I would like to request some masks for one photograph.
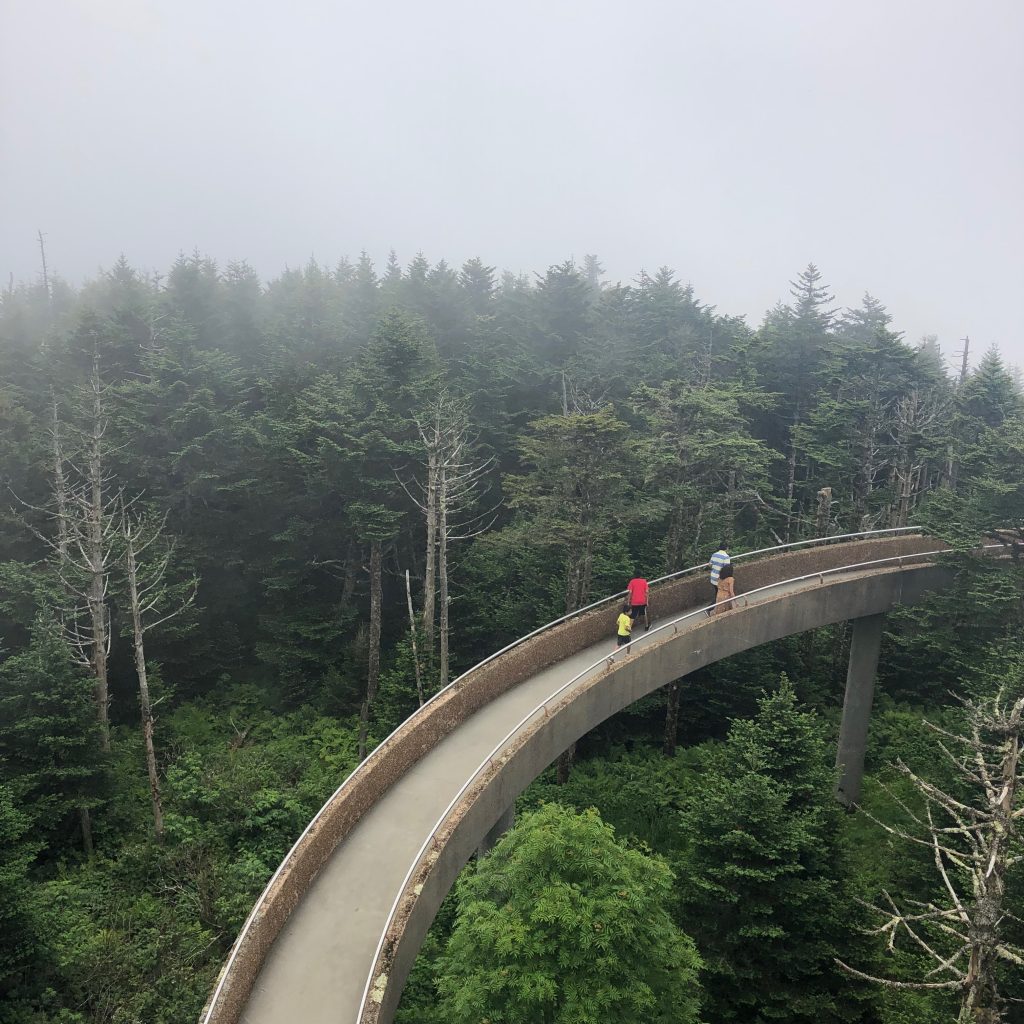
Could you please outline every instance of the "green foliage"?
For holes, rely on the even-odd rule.
[[[31,835],[32,825],[30,817],[18,809],[11,788],[0,783],[0,989],[13,993],[27,986],[26,969],[30,966],[40,944],[29,870],[41,843]]]
[[[0,779],[12,787],[30,809],[34,824],[41,834],[64,842],[73,831],[72,821],[80,808],[92,808],[100,802],[103,778],[99,752],[95,709],[88,677],[70,661],[69,652],[57,634],[57,625],[40,618],[34,628],[30,647],[0,663]]]
[[[673,879],[665,862],[622,845],[594,811],[576,814],[553,804],[527,815],[460,884],[457,922],[439,967],[440,1019],[468,1024],[484,1020],[506,1024],[595,1024],[641,1020],[678,1024],[696,1020],[700,994],[696,976],[700,961],[691,941],[673,924],[665,909]]]
[[[1024,572],[1016,563],[1000,563],[968,553],[947,556],[952,575],[951,585],[930,595],[919,604],[894,610],[887,620],[886,657],[879,674],[886,692],[908,701],[932,700],[944,704],[950,690],[973,678],[975,667],[988,656],[990,649],[1004,644],[1011,648],[1024,625]]]
[[[643,748],[630,752],[617,748],[602,757],[588,759],[575,766],[568,781],[560,786],[547,774],[530,787],[521,803],[531,809],[553,801],[581,812],[593,807],[599,808],[603,819],[614,828],[617,835],[645,845],[663,854],[679,850],[681,838],[676,817],[689,800],[696,798],[703,784],[703,769],[714,756],[714,744],[706,744],[698,747],[679,749],[674,757],[668,759],[658,750]]]
[[[654,505],[632,485],[631,456],[636,446],[630,441],[627,424],[616,417],[610,406],[596,412],[546,417],[531,422],[529,433],[519,441],[522,457],[533,473],[506,479],[513,507],[521,511],[529,523],[528,536],[530,544],[550,548],[566,561],[565,610],[570,611],[589,602],[593,580],[595,559],[599,550],[621,543],[624,525],[642,517],[645,509]]]
[[[679,891],[681,922],[693,934],[705,960],[705,978],[713,1019],[723,1021],[836,1021],[858,1019],[857,1005],[839,997],[846,985],[832,964],[845,938],[844,875],[837,838],[839,814],[833,795],[834,779],[821,730],[812,715],[800,709],[785,678],[779,691],[762,699],[757,718],[733,725],[720,764],[706,774],[703,790],[690,801],[680,820],[687,846],[680,861]]]

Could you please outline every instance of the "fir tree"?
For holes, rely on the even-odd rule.
[[[96,733],[96,718],[88,679],[72,663],[54,624],[41,618],[36,621],[31,646],[0,663],[0,768],[6,782],[30,810],[38,833],[56,839],[64,837],[73,815],[100,802],[103,778]]]
[[[834,780],[824,739],[812,716],[798,707],[792,688],[785,679],[778,693],[762,698],[757,718],[748,723],[735,723],[718,766],[710,771],[700,795],[682,815],[683,838],[688,844],[682,860],[679,893],[683,927],[691,931],[703,954],[711,1020],[750,1022],[833,1022],[857,1019],[857,1007],[840,996],[845,984],[832,963],[845,938],[842,863],[838,845],[839,811],[833,797]]]

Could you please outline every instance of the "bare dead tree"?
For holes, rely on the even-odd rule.
[[[56,558],[58,576],[65,595],[65,606],[62,610],[63,635],[75,661],[90,671],[94,681],[94,693],[102,750],[110,751],[107,664],[112,641],[108,603],[110,576],[118,536],[117,513],[119,497],[112,489],[112,476],[104,469],[108,452],[106,398],[109,389],[100,375],[100,356],[96,345],[89,379],[80,390],[80,425],[70,425],[70,432],[78,436],[72,452],[65,448],[58,407],[54,400],[50,432],[53,500],[49,507],[22,505],[51,523],[52,532],[29,525],[37,537],[50,547]]]
[[[176,594],[167,582],[167,572],[173,553],[173,544],[165,541],[164,532],[167,517],[148,521],[142,514],[134,513],[121,502],[120,527],[123,549],[122,557],[130,604],[135,666],[139,689],[140,709],[156,839],[161,842],[164,834],[162,803],[154,742],[154,718],[150,696],[144,640],[145,633],[178,615],[194,602],[198,583],[193,579],[190,587]]]
[[[818,504],[816,516],[815,531],[817,537],[822,537],[827,535],[831,512],[832,500],[832,488],[827,486],[822,488],[817,492]]]
[[[913,503],[922,490],[922,481],[926,462],[928,441],[933,428],[938,421],[942,410],[938,403],[914,389],[896,403],[891,434],[894,447],[892,466],[892,478],[896,495],[890,511],[890,525],[894,527],[906,526]]]
[[[962,388],[967,381],[969,369],[970,340],[968,335],[963,339],[964,347],[962,353],[962,359],[960,372],[957,381],[957,387]]]
[[[439,462],[443,445],[442,419],[445,411],[443,402],[439,399],[432,410],[431,422],[425,427],[417,421],[417,424],[426,457],[426,480],[423,503],[417,502],[425,517],[426,535],[423,601],[423,629],[427,642],[428,663],[433,667],[436,596],[437,512],[437,486],[439,471]]]
[[[1007,686],[992,698],[964,702],[964,730],[957,734],[927,723],[940,738],[937,746],[973,795],[963,800],[933,785],[901,761],[895,766],[920,795],[924,810],[917,810],[890,790],[911,825],[892,825],[868,815],[891,836],[929,849],[942,887],[942,897],[933,901],[897,900],[884,891],[880,903],[867,905],[882,921],[871,933],[885,937],[890,951],[903,936],[934,965],[920,980],[904,981],[869,975],[837,960],[848,974],[894,989],[947,990],[960,996],[959,1024],[997,1024],[1003,1020],[997,973],[1001,965],[1024,969],[1024,950],[1005,940],[1006,925],[1015,918],[1004,906],[1007,870],[1021,860],[1021,822],[1024,817],[1021,752],[1024,729],[1024,695],[1018,675],[1012,694]]]
[[[417,640],[417,631],[412,599],[410,576],[409,570],[405,569],[405,581],[411,643],[413,652],[418,700],[420,708],[424,703],[424,694],[420,661]]]
[[[51,407],[52,413],[50,430],[53,482],[53,490],[56,518],[57,537],[56,552],[59,564],[63,566],[67,562],[69,541],[68,512],[68,494],[65,470],[65,462],[58,402],[51,392]]]
[[[51,402],[52,412],[50,429],[52,482],[54,507],[53,512],[57,533],[55,541],[49,535],[45,538],[57,555],[58,572],[63,576],[67,574],[69,555],[69,503],[67,482],[65,472],[65,459],[58,402],[51,391]],[[84,804],[78,808],[79,818],[85,852],[90,858],[94,851],[90,809]]]
[[[484,478],[494,466],[494,457],[481,459],[476,456],[477,439],[470,431],[469,413],[464,402],[443,390],[431,407],[426,424],[417,421],[424,454],[425,483],[415,478],[412,488],[401,480],[403,488],[424,515],[427,535],[425,565],[423,622],[429,661],[433,660],[435,603],[439,605],[440,631],[439,676],[441,686],[448,685],[450,644],[448,544],[478,536],[490,528],[497,516],[497,505],[481,513],[474,513],[486,491],[482,486]]]
[[[112,489],[112,475],[104,468],[108,447],[106,436],[109,423],[106,406],[109,388],[101,378],[99,347],[97,343],[94,347],[91,372],[84,390],[86,425],[79,430],[83,443],[81,467],[71,464],[76,476],[69,488],[69,555],[66,565],[72,570],[63,576],[67,591],[84,601],[87,621],[78,613],[68,619],[66,634],[70,647],[82,664],[93,673],[102,750],[110,750],[108,664],[111,642],[108,596],[113,549],[118,532],[117,515],[119,497]]]
[[[876,395],[872,395],[860,430],[857,446],[858,461],[852,488],[853,512],[858,531],[873,529],[875,524],[869,511],[869,502],[879,473],[884,471],[886,465],[885,440],[885,426],[891,414],[891,402],[882,400]],[[871,386],[871,382],[862,378],[858,384]]]
[[[51,292],[45,244],[45,236],[41,229],[37,229],[37,235],[41,258],[42,277],[43,285],[45,291],[47,306],[49,308],[51,300]]]

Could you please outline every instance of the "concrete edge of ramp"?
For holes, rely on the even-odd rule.
[[[670,636],[639,653],[628,655],[546,706],[545,714],[535,716],[485,765],[444,820],[398,898],[397,909],[371,973],[373,982],[358,1024],[383,1024],[393,1019],[406,980],[440,904],[483,837],[515,798],[575,740],[631,703],[700,667],[777,639],[846,620],[884,613],[896,605],[912,603],[948,581],[950,569],[932,563],[919,566],[884,568],[828,580],[703,621],[690,630]]]

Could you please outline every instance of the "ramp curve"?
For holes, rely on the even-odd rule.
[[[882,612],[941,584],[942,570],[933,565],[940,544],[921,535],[888,535],[772,554],[737,569],[749,605],[714,620],[692,615],[637,641],[627,656],[595,669],[594,662],[611,653],[608,604],[615,598],[535,633],[468,673],[400,726],[337,790],[286,857],[246,923],[203,1016],[203,1024],[279,1024],[285,1020],[363,1022],[390,1021],[411,963],[440,901],[477,844],[523,788],[576,738],[632,701],[705,664],[768,641],[828,623]],[[652,589],[651,607],[658,620],[675,619],[704,605],[711,592],[702,572],[667,580]]]

